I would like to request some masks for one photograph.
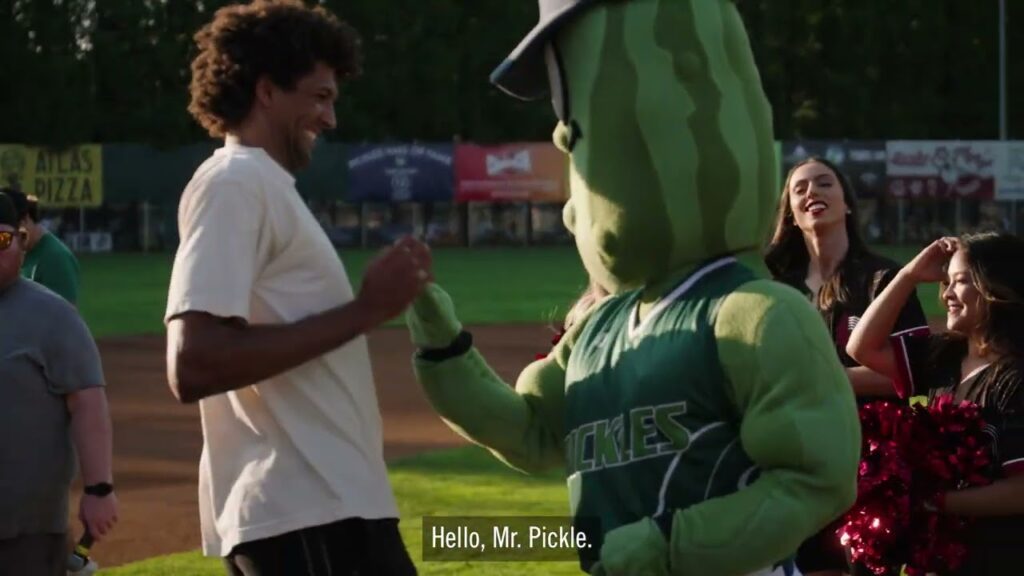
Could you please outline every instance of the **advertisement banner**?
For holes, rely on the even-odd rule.
[[[1024,200],[1024,142],[1014,141],[1002,143],[996,177],[996,192],[995,196],[997,200]]]
[[[497,146],[458,145],[455,156],[456,202],[480,201],[491,202],[562,202],[568,198],[568,171],[567,156],[549,143],[521,143]]]
[[[858,198],[865,199],[881,197],[885,192],[887,159],[885,141],[846,141],[802,140],[800,141],[786,141],[783,146],[782,168],[781,173],[782,179],[796,163],[810,156],[822,157],[837,165],[846,175],[852,183]]]
[[[387,144],[383,145],[352,145],[347,147],[348,189],[347,197],[349,201],[405,202],[412,201],[451,201],[453,194],[453,146],[449,144]]]
[[[16,187],[26,194],[37,196],[42,208],[75,208],[100,206],[103,200],[102,147],[96,144],[82,144],[59,150],[53,150],[16,144],[0,144],[0,181],[3,185]]]
[[[989,200],[994,197],[996,164],[999,152],[999,142],[991,141],[888,141],[887,146],[887,193],[894,198],[966,198]]]

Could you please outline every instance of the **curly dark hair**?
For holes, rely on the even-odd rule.
[[[190,102],[188,111],[213,137],[221,137],[241,123],[249,113],[254,102],[256,82],[264,75],[283,90],[290,90],[320,62],[333,69],[339,80],[356,76],[360,71],[360,40],[355,30],[322,7],[308,7],[300,0],[256,0],[252,3],[227,6],[216,11],[212,20],[194,35],[199,52],[191,64]]]

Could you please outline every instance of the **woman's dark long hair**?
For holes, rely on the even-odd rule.
[[[1000,357],[986,381],[997,384],[1020,380],[1024,359],[1024,240],[1009,234],[990,232],[965,235],[959,238],[960,249],[964,254],[972,283],[982,297],[980,325],[982,351],[994,353]],[[956,334],[948,336],[949,344],[958,352],[955,356],[962,358],[967,352],[967,335]],[[992,389],[986,392],[994,395],[990,398],[1001,406],[1007,403],[1017,388]],[[1018,378],[1006,378],[1009,372],[1017,372]],[[939,293],[940,297],[947,287],[947,283],[943,282]]]
[[[985,347],[1000,355],[1012,355],[1024,357],[1024,240],[1012,235],[989,232],[962,236],[960,242],[973,282],[985,302],[982,311],[983,343]]]
[[[832,275],[825,280],[818,295],[817,306],[822,310],[830,308],[837,303],[849,304],[856,295],[851,289],[850,280],[857,262],[873,255],[868,249],[860,234],[855,191],[848,177],[832,162],[819,156],[811,156],[794,165],[788,172],[779,200],[774,233],[764,253],[765,264],[775,279],[796,283],[804,282],[810,261],[802,230],[796,225],[790,203],[789,194],[792,176],[798,168],[811,163],[819,163],[832,171],[842,189],[844,200],[850,212],[846,216],[846,231],[848,239],[848,251],[843,260]]]

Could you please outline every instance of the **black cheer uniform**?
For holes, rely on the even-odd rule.
[[[848,368],[860,365],[846,353],[846,346],[853,329],[871,303],[893,279],[901,267],[897,263],[873,254],[868,254],[849,263],[848,270],[852,271],[845,279],[849,295],[848,302],[837,302],[825,309],[818,308],[828,327],[838,356],[843,366]],[[850,571],[856,576],[871,574],[861,566],[850,567],[844,550],[836,533],[841,523],[838,519],[803,543],[798,550],[797,559],[798,568],[804,573],[826,570],[837,570]],[[911,296],[902,309],[892,334],[897,337],[928,332],[927,320],[916,294]],[[800,274],[776,279],[801,291],[818,306],[805,282],[806,272]],[[858,397],[858,404],[861,405],[880,398]]]
[[[943,395],[952,395],[955,401],[967,400],[979,405],[988,432],[993,438],[990,480],[994,481],[1024,473],[1024,393],[1021,385],[1024,380],[1024,358],[1008,358],[976,370],[961,381],[961,363],[966,353],[966,344],[944,335],[929,335],[919,332],[893,341],[900,371],[899,385],[902,396],[927,394],[930,402]],[[966,544],[968,551],[964,565],[947,576],[1007,576],[1024,574],[1021,555],[1024,550],[1024,515],[975,518],[968,527]]]

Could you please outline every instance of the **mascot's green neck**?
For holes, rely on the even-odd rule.
[[[661,298],[669,293],[679,285],[697,269],[697,265],[693,264],[670,273],[663,278],[655,281],[649,284],[642,289],[640,297],[640,309],[639,311],[641,319],[646,316],[646,314]]]
[[[679,268],[660,279],[651,282],[641,290],[639,314],[642,319],[646,314],[659,300],[677,287],[700,267],[700,263],[694,263]],[[766,278],[771,277],[764,265],[760,252],[756,250],[745,250],[732,255],[743,265],[750,269],[755,275]],[[722,258],[729,256],[723,253]]]

